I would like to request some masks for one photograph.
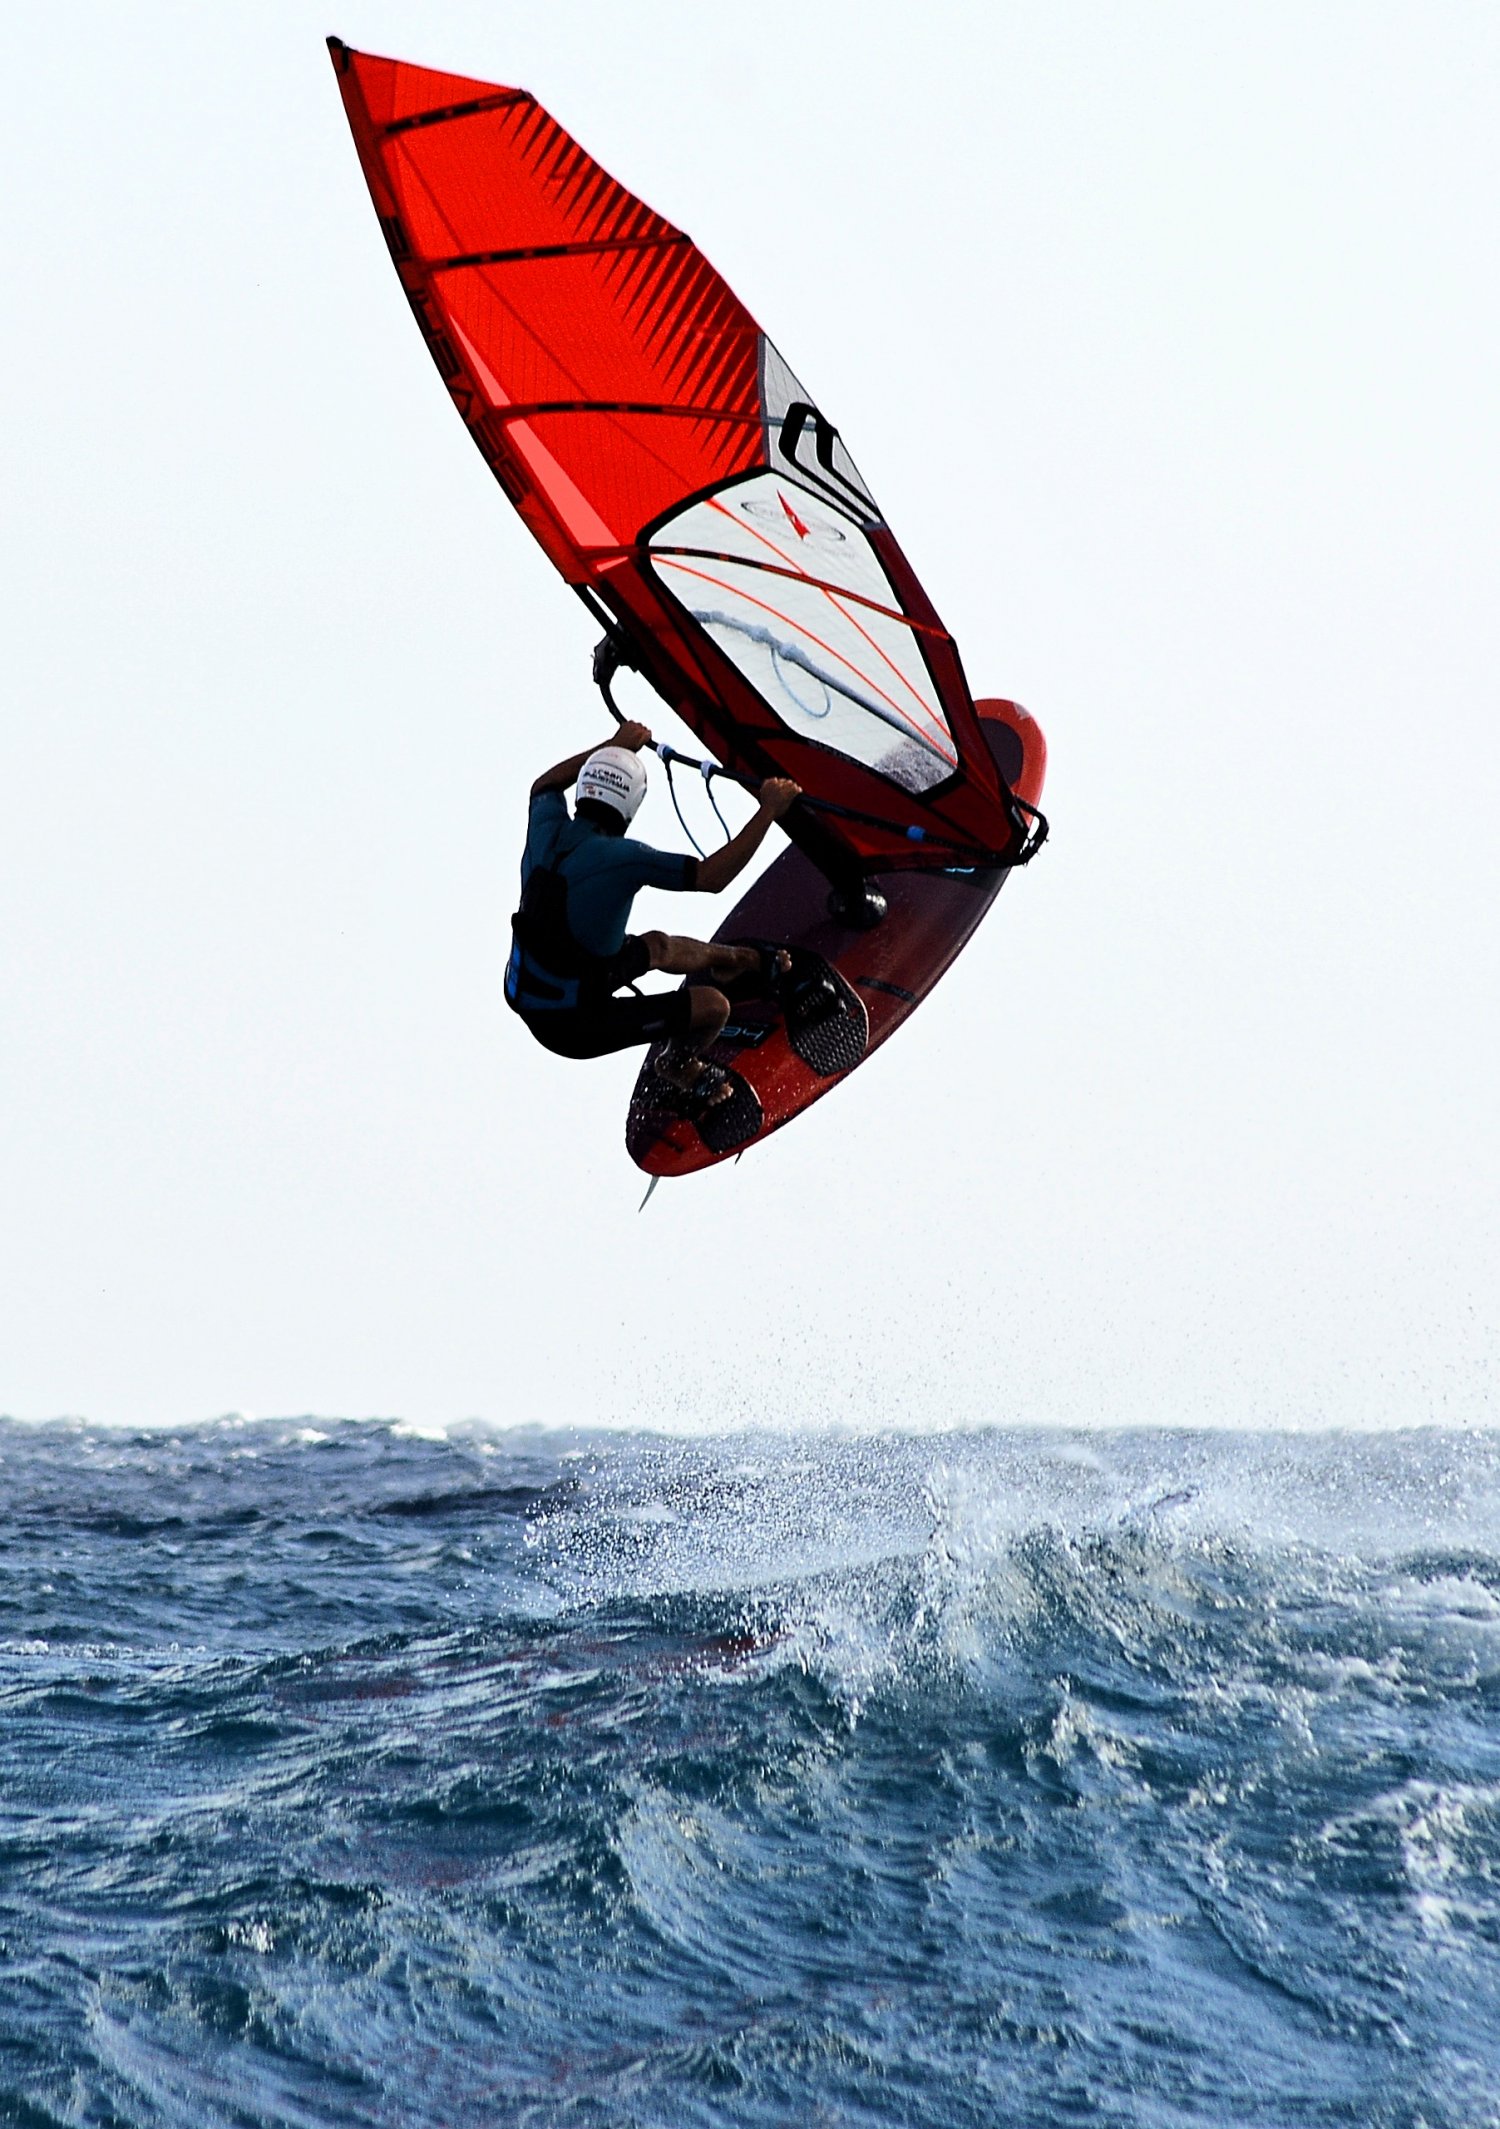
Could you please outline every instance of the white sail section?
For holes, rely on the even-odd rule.
[[[840,436],[811,401],[809,394],[771,341],[761,335],[759,377],[767,464],[804,476],[807,484],[874,523],[882,515]]]
[[[767,470],[700,498],[658,525],[649,542],[654,571],[787,728],[885,776],[916,796],[947,780],[958,766],[955,743],[912,627],[900,617],[900,602],[866,534],[854,517],[791,478]]]

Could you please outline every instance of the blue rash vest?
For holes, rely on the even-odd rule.
[[[533,794],[521,870],[522,893],[539,867],[561,878],[565,887],[566,930],[583,954],[605,962],[622,950],[635,895],[646,885],[673,891],[692,891],[697,885],[698,862],[694,857],[660,851],[642,842],[612,835],[589,821],[573,818],[561,789]],[[578,1006],[585,980],[574,972],[548,969],[543,952],[515,943],[506,972],[505,993],[511,1004],[527,1011],[567,1009]]]

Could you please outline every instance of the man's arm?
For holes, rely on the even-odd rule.
[[[536,779],[531,788],[532,798],[551,791],[564,791],[572,787],[589,756],[597,750],[597,746],[590,746],[554,766]],[[651,743],[650,730],[642,724],[628,720],[596,745],[617,745],[634,752]]]
[[[759,848],[773,822],[780,819],[801,794],[800,787],[789,779],[771,778],[761,784],[759,794],[760,802],[756,814],[729,842],[698,862],[696,886],[700,891],[718,893],[732,883],[744,869]]]

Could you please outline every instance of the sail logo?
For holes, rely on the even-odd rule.
[[[796,506],[779,486],[774,499],[763,495],[745,495],[738,500],[738,507],[745,516],[782,535],[792,531],[800,545],[830,547],[845,544],[846,533],[825,518],[811,514],[810,499],[801,491],[796,491],[799,500]]]

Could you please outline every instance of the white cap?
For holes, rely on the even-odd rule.
[[[647,786],[646,769],[636,753],[623,747],[607,745],[594,751],[585,762],[577,779],[576,794],[578,800],[594,800],[609,806],[621,815],[627,826],[632,821],[644,797]]]

